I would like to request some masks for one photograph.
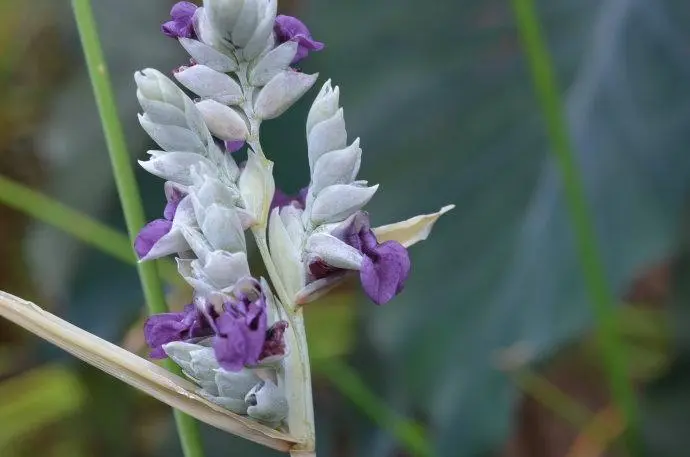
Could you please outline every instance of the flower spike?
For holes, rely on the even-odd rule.
[[[182,1],[174,6],[163,33],[176,38],[191,57],[191,64],[174,70],[174,78],[195,96],[191,99],[164,74],[150,68],[135,75],[141,107],[140,124],[161,148],[140,165],[165,181],[168,203],[162,219],[154,220],[144,228],[134,244],[142,261],[176,253],[179,273],[194,290],[194,301],[181,312],[151,316],[144,327],[152,357],[170,357],[198,387],[201,396],[216,405],[273,427],[283,428],[302,441],[301,450],[314,451],[314,426],[307,345],[300,305],[323,296],[349,276],[358,275],[364,291],[375,304],[385,304],[402,292],[412,269],[407,247],[426,238],[437,217],[450,209],[374,229],[364,208],[380,188],[358,178],[363,155],[359,137],[349,142],[339,88],[326,81],[312,103],[306,121],[307,156],[310,174],[310,183],[293,198],[275,187],[273,165],[261,147],[260,125],[264,121],[278,118],[309,91],[319,75],[307,75],[292,67],[311,52],[323,50],[324,44],[315,40],[302,20],[277,13],[277,0],[204,0],[202,7]],[[278,296],[263,278],[254,278],[249,267],[245,231],[249,229],[254,236]],[[232,154],[247,145],[247,162],[237,165]]]

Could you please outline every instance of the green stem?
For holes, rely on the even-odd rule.
[[[551,149],[562,176],[565,195],[569,209],[586,285],[597,322],[597,336],[602,353],[613,399],[629,425],[628,438],[628,451],[632,454],[638,453],[638,414],[634,389],[627,375],[627,359],[622,341],[615,323],[614,296],[607,282],[604,267],[599,252],[593,217],[590,212],[582,178],[571,145],[563,108],[550,57],[548,53],[537,16],[534,0],[512,0],[519,31],[525,52],[529,60],[534,84],[546,121],[551,144]]]
[[[129,235],[132,240],[145,223],[145,217],[135,176],[131,164],[131,158],[127,150],[124,134],[120,123],[106,64],[101,47],[90,0],[73,0],[72,4],[92,85],[102,124]],[[154,263],[138,263],[137,266],[148,309],[150,314],[166,312],[167,307],[160,280]],[[203,457],[203,448],[196,422],[175,410],[175,415],[183,451],[186,457]],[[165,367],[172,369],[177,366],[170,361]]]
[[[414,457],[429,457],[433,455],[432,448],[421,426],[413,422],[407,421],[388,408],[362,381],[357,374],[347,365],[338,359],[321,360],[314,365],[315,371],[328,378],[338,389],[341,393],[351,401],[372,420],[396,438]]]

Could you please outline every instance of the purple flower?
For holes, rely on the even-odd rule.
[[[245,141],[241,140],[237,140],[239,141],[226,141],[224,142],[226,149],[227,153],[232,153],[236,152],[242,148],[245,144]]]
[[[257,281],[250,278],[248,287],[224,304],[224,312],[216,319],[217,333],[213,341],[213,347],[218,361],[221,367],[229,371],[239,371],[246,365],[255,365],[259,360],[266,338],[267,325],[266,306],[266,298]]]
[[[319,51],[324,48],[324,44],[314,40],[305,24],[295,17],[284,15],[278,15],[275,20],[274,29],[279,45],[288,41],[294,41],[298,43],[298,49],[292,63],[294,64],[305,58],[310,51]]]
[[[281,208],[285,206],[292,205],[296,206],[297,208],[304,209],[306,204],[306,199],[308,191],[308,187],[304,187],[298,192],[297,196],[292,196],[287,194],[278,188],[275,189],[272,201],[270,207],[271,211],[274,208]]]
[[[198,307],[193,304],[189,304],[184,308],[183,312],[175,313],[165,313],[153,315],[148,318],[145,323],[144,328],[145,339],[147,344],[152,350],[150,356],[155,359],[161,359],[167,357],[163,349],[163,345],[175,341],[183,341],[195,338],[209,336],[213,334],[213,330],[207,319]],[[208,314],[213,318],[214,313],[212,309],[209,309]]]
[[[193,22],[193,18],[198,6],[189,2],[182,1],[175,4],[172,8],[171,13],[171,20],[164,23],[161,27],[162,32],[166,35],[173,38],[196,38],[196,34],[194,30]]]
[[[172,188],[167,197],[168,201],[164,210],[164,219],[157,219],[148,223],[139,233],[135,239],[134,248],[139,258],[144,258],[161,238],[169,233],[172,228],[172,223],[178,206],[185,194],[178,189]]]
[[[333,231],[332,235],[340,239],[363,254],[363,260],[360,269],[360,280],[365,293],[378,305],[385,304],[403,290],[405,282],[409,276],[411,265],[407,249],[397,241],[387,241],[379,244],[371,228],[368,215],[364,212],[358,212],[347,220]],[[338,269],[328,265],[321,260],[316,260],[309,265],[309,271],[317,280],[338,271]]]

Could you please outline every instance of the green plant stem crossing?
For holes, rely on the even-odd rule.
[[[117,110],[116,105],[91,6],[90,0],[73,0],[72,5],[87,65],[107,144],[115,179],[125,218],[128,233],[132,241],[145,222],[145,216],[138,188]],[[159,313],[168,311],[160,279],[154,263],[138,263],[137,267],[149,313]],[[175,418],[183,450],[185,457],[203,457],[204,453],[196,420],[176,410]],[[165,367],[179,374],[179,368],[169,360]]]
[[[534,85],[545,117],[553,155],[561,174],[566,201],[569,209],[575,238],[586,285],[597,322],[597,337],[601,350],[613,400],[625,419],[628,429],[628,451],[633,455],[637,455],[639,448],[637,441],[639,436],[637,406],[634,391],[627,372],[627,358],[616,324],[614,305],[616,301],[608,283],[597,243],[594,221],[589,209],[581,173],[576,162],[550,57],[541,31],[534,0],[512,0],[520,36],[531,69]]]

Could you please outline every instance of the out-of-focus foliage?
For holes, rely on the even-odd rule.
[[[31,436],[38,436],[48,428],[62,422],[74,419],[85,404],[85,390],[77,376],[65,367],[44,366],[17,376],[0,384],[0,398],[4,399],[0,408],[0,452],[4,455],[29,455],[21,453],[20,449],[38,451],[34,448],[39,445]],[[59,438],[60,443],[54,443],[58,447],[69,445],[68,440],[75,438],[66,434]],[[55,453],[56,456],[65,454]]]
[[[543,120],[536,104],[508,2],[496,0],[460,0],[376,2],[364,1],[304,0],[293,10],[328,47],[302,63],[305,72],[317,71],[340,86],[350,134],[362,137],[364,175],[383,185],[369,209],[377,226],[455,202],[458,208],[437,225],[433,237],[411,250],[414,268],[406,292],[386,307],[348,307],[346,295],[337,294],[330,303],[313,303],[307,311],[314,359],[348,355],[363,377],[394,409],[427,423],[439,456],[484,456],[500,450],[509,432],[516,391],[512,378],[494,363],[507,347],[522,347],[525,361],[549,358],[566,342],[589,337],[590,316],[556,171],[549,160]],[[671,255],[677,250],[676,235],[690,180],[690,98],[687,89],[690,79],[690,5],[684,0],[540,0],[540,11],[567,101],[570,126],[598,230],[609,278],[620,296],[647,266]],[[37,2],[48,8],[62,40],[41,40],[66,47],[48,54],[69,68],[69,78],[56,93],[31,89],[32,101],[50,113],[46,123],[38,117],[22,118],[0,134],[27,127],[38,144],[46,191],[71,206],[118,227],[123,227],[102,135],[67,2]],[[41,225],[26,239],[37,294],[53,298],[70,320],[108,339],[119,342],[143,309],[135,270]],[[175,42],[158,33],[172,0],[98,0],[94,4],[132,154],[140,157],[149,146],[137,124],[132,72],[148,65],[166,72],[187,62]],[[167,409],[89,371],[79,374],[92,402],[80,420],[81,442],[68,441],[63,455],[74,455],[85,442],[100,455],[179,455],[179,448]],[[316,370],[315,377],[320,456],[393,456],[402,447],[335,391]],[[648,440],[655,455],[682,456],[687,447],[682,431],[671,433],[669,424],[681,424],[690,405],[685,381],[689,372],[684,353],[664,379],[655,381],[646,404]],[[278,184],[288,191],[297,191],[308,177],[303,123],[311,97],[305,97],[282,121],[266,124],[266,151],[275,162]],[[663,374],[668,364],[662,321],[623,312],[620,322],[633,336],[628,339],[638,378],[646,382]],[[209,457],[228,454],[268,456],[279,455],[216,431],[206,430]],[[0,65],[5,70],[23,69],[38,55],[12,27],[0,27],[0,49],[22,49],[24,54],[2,53],[0,60],[22,54],[21,64]],[[142,176],[142,190],[151,218],[159,214],[164,201],[159,182]],[[14,351],[8,366],[18,368],[35,357]],[[18,9],[2,6],[0,19],[14,25]],[[3,97],[0,118],[20,112]],[[18,96],[13,84],[0,84],[0,93]],[[11,161],[11,171],[36,168]],[[3,246],[18,246],[19,230]],[[675,321],[689,320],[680,312]]]
[[[370,207],[376,220],[393,220],[407,213],[423,210],[440,198],[459,205],[426,245],[412,251],[417,267],[409,288],[393,306],[371,312],[371,336],[377,347],[393,361],[387,377],[397,380],[395,388],[408,407],[426,411],[437,434],[439,455],[484,455],[494,449],[507,432],[515,392],[508,379],[492,365],[492,354],[521,340],[537,356],[550,353],[590,324],[590,315],[556,171],[546,157],[548,145],[517,39],[509,1],[441,1],[432,7],[405,0],[391,5],[361,1],[309,3],[307,19],[317,37],[327,36],[328,50],[309,62],[343,86],[342,101],[352,133],[363,137],[366,176],[379,176],[384,189]],[[689,185],[690,99],[685,96],[690,67],[686,47],[690,4],[676,0],[641,2],[623,0],[581,1],[539,1],[541,16],[566,94],[571,131],[596,222],[609,277],[617,294],[622,294],[635,274],[673,252],[681,210]]]

